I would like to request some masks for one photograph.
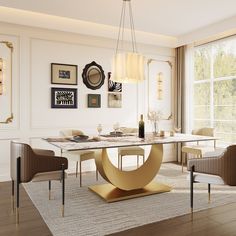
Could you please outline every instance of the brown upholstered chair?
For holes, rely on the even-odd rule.
[[[190,172],[190,190],[191,194],[190,201],[191,211],[193,211],[193,183],[208,183],[208,189],[209,203],[210,201],[210,196],[211,184],[223,184],[232,186],[236,186],[236,173],[235,169],[236,165],[236,145],[231,145],[226,149],[222,149],[222,155],[198,159],[192,159],[188,161],[188,169]]]
[[[205,156],[205,154],[210,152],[217,151],[216,148],[216,140],[214,140],[214,146],[199,145],[199,142],[197,142],[197,145],[187,145],[182,147],[182,154],[183,152],[182,159],[182,171],[183,173],[183,169],[184,161],[188,161],[188,154],[190,154],[194,155],[195,158],[201,158]],[[206,127],[198,129],[192,131],[192,134],[195,135],[200,135],[205,136],[214,137],[214,128]]]
[[[26,183],[32,181],[49,181],[49,198],[50,200],[51,180],[60,180],[62,184],[62,216],[64,216],[65,191],[65,171],[68,167],[68,162],[66,158],[54,156],[54,152],[49,150],[32,149],[28,144],[21,143],[17,142],[11,142],[11,162],[10,169],[11,167],[12,190],[12,207],[14,212],[14,183],[16,180],[16,219],[17,225],[19,222],[19,191],[20,183]]]

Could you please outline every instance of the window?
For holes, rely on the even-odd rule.
[[[223,140],[225,144],[236,143],[236,37],[232,37],[227,39],[197,47],[194,50],[194,70],[193,93],[193,117],[192,121],[194,129],[208,126],[215,127],[216,136]]]

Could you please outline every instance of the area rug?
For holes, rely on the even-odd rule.
[[[60,214],[61,204],[61,184],[58,182],[52,182],[52,193],[53,199],[48,201],[48,182],[24,184],[25,189],[51,231],[55,236],[86,235],[104,235],[155,222],[186,214],[190,212],[189,189],[189,182],[186,178],[188,172],[182,173],[180,166],[168,163],[162,165],[161,169],[155,179],[159,181],[170,185],[174,188],[171,192],[142,197],[118,202],[110,203],[105,202],[86,187],[98,183],[105,183],[100,176],[100,181],[96,182],[94,173],[87,173],[83,175],[83,181],[84,187],[79,188],[79,178],[76,179],[75,176],[69,176],[66,180],[66,195],[65,216],[63,219]],[[195,184],[194,203],[194,211],[197,211],[234,202],[236,202],[236,188],[225,186],[212,186],[212,202],[208,204],[207,184]]]

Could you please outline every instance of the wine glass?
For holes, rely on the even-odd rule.
[[[102,126],[103,125],[99,124],[98,123],[97,130],[99,134],[100,137],[102,130]]]
[[[118,122],[117,122],[113,125],[113,128],[115,131],[116,134],[118,130],[119,130],[120,126]]]

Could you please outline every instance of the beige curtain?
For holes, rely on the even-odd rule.
[[[176,74],[174,82],[174,123],[175,127],[180,128],[181,128],[181,132],[184,133],[186,132],[185,125],[186,124],[185,119],[185,113],[186,109],[185,105],[186,95],[185,91],[186,85],[185,64],[185,46],[181,46],[181,47],[176,48]],[[180,163],[181,161],[181,144],[178,144],[177,149],[177,159]]]

